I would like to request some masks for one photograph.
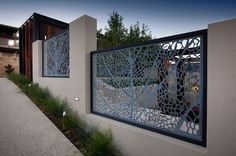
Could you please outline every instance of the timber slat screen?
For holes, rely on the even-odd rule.
[[[20,55],[20,73],[25,74],[31,81],[32,79],[32,43],[37,40],[44,40],[58,33],[59,33],[68,28],[68,24],[48,17],[35,13],[19,28],[19,39],[20,45],[19,43]]]
[[[203,146],[206,146],[206,80],[207,34],[207,30],[203,30],[194,32],[168,37],[150,41],[150,42],[126,47],[100,51],[91,52],[91,94],[92,99],[91,104],[91,112],[95,114],[123,122],[173,137]]]

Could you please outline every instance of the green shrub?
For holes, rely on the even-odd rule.
[[[12,73],[14,71],[14,67],[10,64],[9,63],[6,67],[5,65],[5,72],[8,74]]]
[[[63,116],[62,115],[62,114],[65,108],[65,106],[61,103],[59,98],[49,97],[51,98],[47,98],[44,103],[45,107],[47,108],[45,109],[54,115],[54,116],[58,118]]]
[[[78,128],[79,126],[78,119],[76,115],[75,114],[71,114],[71,113],[67,115],[66,115],[64,119],[64,124],[65,128]]]
[[[76,134],[81,142],[86,143],[88,142],[89,134],[90,133],[86,131],[86,130],[88,126],[86,125],[84,121],[83,121],[77,116],[75,112],[69,112],[69,114],[65,116],[64,120],[64,124],[65,128],[72,128],[74,129]]]
[[[37,84],[32,84],[30,88],[30,95],[37,98],[46,99],[50,97],[51,96],[49,90],[47,88],[45,89],[40,88],[38,84],[36,83]]]
[[[14,73],[10,73],[7,75],[8,79],[12,80],[13,82],[17,83],[17,84],[22,86],[23,85],[28,85],[30,82],[26,76],[25,75],[17,74],[13,72]]]
[[[121,155],[121,154],[118,150],[113,143],[113,140],[111,130],[109,130],[102,132],[98,131],[94,131],[89,140],[88,149],[88,156],[112,156]]]
[[[43,104],[43,100],[44,102],[46,98],[47,99],[51,97],[51,95],[48,89],[47,88],[45,89],[40,88],[38,84],[32,84],[29,88],[28,86],[28,91],[27,91],[29,96],[35,101],[39,104]]]

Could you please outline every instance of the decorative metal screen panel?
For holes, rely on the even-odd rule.
[[[69,30],[67,30],[43,42],[43,76],[48,77],[69,77]]]
[[[205,99],[206,73],[205,61],[206,57],[206,30],[205,30],[162,39],[154,40],[147,44],[112,50],[92,52],[91,56],[92,62],[92,112],[96,114],[141,127],[177,138],[205,146],[206,116],[205,117],[206,101]]]

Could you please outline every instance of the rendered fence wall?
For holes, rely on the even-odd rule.
[[[208,30],[208,94],[208,109],[207,107],[208,115],[208,135],[207,140],[209,155],[216,155],[218,156],[223,155],[234,156],[236,152],[236,147],[235,145],[236,139],[235,131],[236,127],[236,121],[235,123],[236,116],[236,107],[235,103],[236,99],[236,82],[235,84],[236,76],[236,69],[235,71],[236,63],[236,19],[210,24]]]
[[[34,82],[38,82],[42,87],[47,87],[56,95],[67,98],[74,110],[75,110],[87,120],[89,124],[103,128],[109,128],[112,130],[114,141],[124,154],[128,156],[141,156],[145,155],[152,156],[174,156],[179,155],[190,156],[220,156],[225,155],[230,156],[234,156],[236,152],[235,144],[236,140],[235,130],[236,128],[236,107],[235,103],[236,99],[236,86],[235,88],[236,73],[235,69],[236,63],[236,28],[236,20],[222,22],[208,25],[208,39],[207,82],[207,136],[206,147],[204,147],[147,130],[90,113],[90,52],[96,50],[96,20],[86,16],[70,23],[70,78],[50,78],[42,77],[42,49],[42,41],[37,41],[33,43],[33,64]],[[80,101],[75,101],[73,97],[79,97]]]
[[[93,18],[85,15],[70,23],[69,26],[69,58],[70,72],[70,76],[66,78],[48,77],[43,77],[43,73],[42,68],[43,64],[42,45],[42,41],[38,41],[33,43],[33,50],[35,51],[33,57],[33,69],[34,67],[33,74],[33,81],[39,83],[43,87],[48,87],[56,96],[60,96],[62,98],[67,98],[68,102],[72,104],[71,106],[80,114],[84,114],[90,110],[90,98],[85,96],[90,94],[90,82],[89,75],[90,71],[84,69],[91,63],[86,61],[90,56],[90,51],[96,50],[97,45],[96,44],[96,20]],[[74,98],[76,98],[79,97],[79,101],[75,101]]]

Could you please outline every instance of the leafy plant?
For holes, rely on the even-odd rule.
[[[88,156],[112,156],[121,155],[121,154],[118,150],[116,146],[113,144],[113,140],[111,131],[110,129],[103,132],[98,131],[94,131],[89,140],[88,151]]]
[[[53,114],[54,116],[58,118],[59,117],[61,117],[63,112],[65,108],[65,106],[61,103],[59,98],[49,97],[51,98],[47,98],[44,104],[46,106],[46,110]]]
[[[12,73],[14,71],[14,67],[12,65],[8,64],[9,65],[5,66],[6,70],[5,71],[7,74]]]
[[[113,48],[119,46],[123,45],[139,43],[149,40],[153,39],[152,38],[151,32],[146,24],[142,24],[141,27],[138,21],[135,23],[137,24],[131,25],[129,29],[125,27],[123,22],[124,20],[123,16],[118,13],[117,11],[113,11],[110,15],[109,19],[107,21],[108,26],[104,28],[104,33],[102,33],[102,29],[98,30],[97,33],[97,41],[98,45],[97,49]]]
[[[30,83],[30,82],[26,76],[25,75],[17,74],[13,72],[14,73],[10,73],[7,75],[8,79],[9,79],[16,83],[17,84],[23,86],[21,85],[26,85]]]
[[[36,83],[37,84],[32,84],[29,86],[27,87],[29,88],[28,91],[29,96],[35,98],[33,99],[39,102],[39,103],[43,103],[42,101],[51,97],[51,95],[48,89],[47,88],[45,89],[40,88],[38,84]]]
[[[79,126],[78,117],[74,114],[71,113],[69,114],[66,116],[65,116],[64,120],[65,128],[78,128]]]

